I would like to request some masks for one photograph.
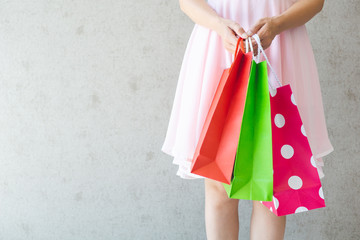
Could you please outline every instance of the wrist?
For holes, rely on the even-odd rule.
[[[275,36],[279,34],[285,30],[286,30],[286,26],[285,24],[284,17],[281,15],[277,15],[279,16],[272,17],[272,20],[274,24],[275,28],[274,31],[275,29]]]
[[[224,25],[224,19],[219,16],[215,16],[213,19],[212,24],[211,23],[212,27],[211,27],[217,34],[221,35],[223,31],[222,32]]]

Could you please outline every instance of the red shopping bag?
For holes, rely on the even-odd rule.
[[[281,84],[270,64],[264,51],[261,46],[259,37],[255,33],[254,38],[258,45],[258,49],[262,52],[266,60],[280,87],[276,88],[270,87],[270,98],[272,133],[273,163],[273,200],[269,202],[261,202],[271,211],[278,216],[286,215],[315,209],[325,207],[324,197],[321,183],[313,156],[299,112],[290,85],[281,86]]]
[[[224,71],[216,91],[203,127],[195,152],[191,168],[192,173],[225,183],[230,184],[240,131],[245,103],[246,93],[249,79],[249,75],[252,58],[252,53],[244,53],[239,49],[239,45],[243,44],[243,39],[239,38],[237,45],[236,55],[232,64],[231,68]]]
[[[261,203],[278,216],[286,215],[310,210],[325,207],[325,202],[322,187],[318,173],[305,131],[290,85],[285,85],[272,91],[270,99],[272,123],[273,161],[274,174],[273,177],[273,201]]]

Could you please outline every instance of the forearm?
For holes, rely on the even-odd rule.
[[[210,7],[205,0],[179,0],[181,10],[186,14],[196,23],[214,31],[221,37],[224,47],[230,52],[234,54],[239,37],[243,38],[247,38],[248,36],[243,28],[236,22],[229,19],[226,19],[218,15],[215,10]]]
[[[180,7],[183,12],[191,19],[196,23],[210,29],[215,31],[218,32],[220,27],[221,17],[209,6],[205,0],[179,0]]]
[[[278,16],[274,17],[273,20],[276,24],[278,28],[277,30],[278,34],[288,29],[294,28],[303,25],[321,11],[325,0],[300,0],[295,2],[291,7]]]

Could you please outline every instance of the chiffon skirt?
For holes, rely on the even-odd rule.
[[[214,31],[195,24],[186,49],[178,80],[176,91],[165,140],[161,150],[173,157],[173,163],[179,166],[177,173],[180,177],[187,179],[203,178],[190,172],[191,163],[199,137],[215,91],[224,69],[228,68],[232,64],[233,56],[223,46],[221,38]],[[329,140],[324,114],[321,91],[315,59],[305,25],[282,32],[275,37],[270,47],[265,51],[274,69],[283,85],[290,83],[314,157],[320,178],[325,177],[321,167],[324,166],[323,157],[334,150]],[[297,0],[209,0],[208,4],[221,16],[238,22],[246,31],[261,18],[279,15],[293,4]],[[269,70],[269,80],[276,86],[275,80]]]

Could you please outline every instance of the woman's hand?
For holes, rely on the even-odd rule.
[[[230,52],[234,54],[235,53],[238,37],[246,38],[248,37],[243,28],[237,23],[231,20],[222,18],[217,12],[208,5],[207,1],[203,0],[179,0],[180,6],[183,12],[187,14],[194,22],[205,27],[215,31],[222,38],[224,47]]]
[[[258,21],[255,25],[253,25],[247,33],[248,36],[252,36],[252,35],[256,34],[260,37],[261,44],[264,50],[268,48],[271,44],[276,35],[280,33],[278,25],[275,19],[276,18],[272,18],[268,17],[267,18],[263,18]],[[254,39],[252,39],[252,42],[254,49],[255,54],[257,54],[257,45]]]
[[[231,20],[222,18],[221,20],[220,18],[220,23],[215,31],[219,34],[222,39],[224,48],[231,53],[234,54],[236,49],[237,42],[239,37],[246,39],[248,36],[243,28],[237,23]]]
[[[263,48],[265,49],[270,46],[275,36],[286,30],[300,26],[306,23],[318,13],[323,9],[324,0],[298,0],[294,4],[281,14],[277,16],[265,18],[260,19],[255,25],[251,27],[247,34],[251,36],[256,33],[259,37]],[[254,48],[255,53],[257,53],[257,44],[253,41],[252,41]]]
[[[285,30],[299,26],[304,24],[319,12],[320,12],[324,4],[324,0],[298,0],[289,8],[278,16],[270,18],[266,18],[260,19],[251,29],[250,27],[251,34],[243,34],[244,30],[238,23],[228,20],[222,18],[209,6],[205,0],[179,0],[181,9],[196,23],[205,27],[216,31],[220,35],[223,40],[225,48],[233,54],[235,51],[237,37],[247,38],[250,35],[257,33],[261,40],[262,45],[264,49],[268,48],[276,35]],[[256,50],[257,46],[253,40],[254,45]]]

